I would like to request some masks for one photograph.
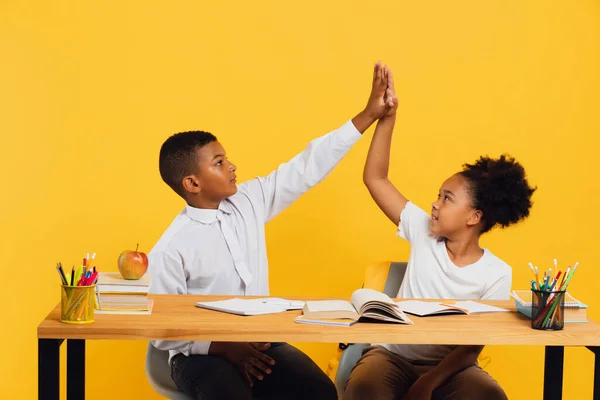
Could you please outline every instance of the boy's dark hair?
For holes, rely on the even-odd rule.
[[[503,155],[496,159],[481,156],[474,164],[464,164],[460,174],[468,180],[468,191],[473,200],[473,207],[482,211],[483,215],[482,219],[483,225],[482,233],[487,232],[497,224],[504,228],[516,223],[528,217],[532,205],[531,197],[536,189],[529,186],[523,166],[514,159],[508,155]]]
[[[159,170],[163,181],[173,189],[178,194],[183,197],[183,189],[181,184],[184,177],[197,172],[198,160],[195,151],[209,143],[218,140],[215,136],[208,132],[202,131],[189,131],[178,133],[173,135],[166,140],[161,147],[159,158]]]

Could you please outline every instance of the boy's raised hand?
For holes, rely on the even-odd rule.
[[[365,110],[369,115],[375,119],[378,119],[385,115],[386,111],[386,104],[385,100],[386,90],[388,85],[387,81],[387,77],[385,74],[385,68],[387,67],[382,66],[381,62],[377,62],[374,67],[371,93]]]
[[[353,124],[360,133],[364,133],[374,122],[384,117],[394,115],[397,109],[398,103],[393,86],[393,78],[392,76],[390,88],[390,76],[391,72],[378,61],[374,66],[372,86],[371,92],[366,106],[362,112],[352,119]]]

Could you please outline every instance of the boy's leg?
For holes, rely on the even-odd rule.
[[[191,398],[199,400],[234,400],[241,399],[252,400],[252,395],[251,389],[243,379],[235,367],[222,358],[216,356],[202,355],[193,355],[188,357],[182,354],[173,357],[171,368],[171,376],[177,387]]]
[[[401,399],[408,391],[419,375],[416,369],[412,364],[395,354],[380,346],[370,346],[365,349],[361,358],[353,369],[351,373],[345,388],[344,400],[380,399],[385,400],[390,400]]]
[[[433,392],[432,400],[506,400],[508,399],[503,389],[490,375],[478,366],[474,365],[460,372],[448,380]]]
[[[265,375],[262,381],[254,380],[253,393],[256,399],[279,399],[293,400],[297,399],[324,400],[337,400],[337,395],[335,386],[329,378],[305,353],[286,343],[273,343],[265,353],[276,361],[271,370],[271,374]]]

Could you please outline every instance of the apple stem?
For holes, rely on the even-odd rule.
[[[136,244],[136,253],[138,250],[139,244],[140,243]]]

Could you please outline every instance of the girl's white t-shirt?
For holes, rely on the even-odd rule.
[[[406,273],[398,294],[398,298],[500,300],[508,300],[512,282],[512,268],[485,248],[482,257],[474,263],[463,267],[456,266],[450,259],[444,241],[440,241],[430,233],[430,215],[409,201],[402,212],[397,235],[408,241],[411,247]],[[411,362],[425,364],[436,364],[457,347],[448,345],[404,345],[388,344],[383,346]]]

